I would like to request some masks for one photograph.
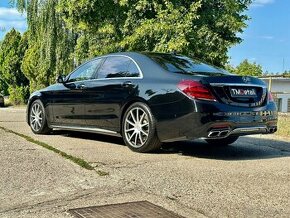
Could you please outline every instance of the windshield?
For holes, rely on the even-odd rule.
[[[169,54],[147,53],[148,56],[160,65],[166,70],[173,73],[191,74],[196,75],[198,74],[212,76],[227,75],[231,74],[230,73],[217,67],[211,66],[201,62],[197,60],[190,59],[189,57],[177,55]]]

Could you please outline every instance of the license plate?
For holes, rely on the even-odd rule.
[[[257,97],[256,90],[253,88],[230,88],[230,93],[232,97]]]

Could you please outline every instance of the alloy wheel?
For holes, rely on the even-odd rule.
[[[41,128],[43,124],[44,119],[43,117],[43,113],[44,115],[41,105],[38,103],[34,103],[31,109],[30,116],[30,124],[32,129],[37,132],[40,131]]]
[[[149,121],[148,116],[144,110],[142,108],[138,107],[133,107],[127,114],[125,120],[124,130],[125,136],[130,145],[135,148],[139,148],[143,146],[146,142],[148,138],[149,134]]]

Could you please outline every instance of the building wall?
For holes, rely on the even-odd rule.
[[[273,96],[280,112],[290,112],[290,79],[277,79],[273,78],[272,80],[272,84],[271,91],[273,94]],[[269,79],[263,79],[264,80],[269,86]]]
[[[285,81],[275,81],[273,78],[272,81],[272,85],[271,92],[283,92],[290,93],[290,80],[288,81],[289,80]],[[269,85],[269,81],[268,80],[264,80],[267,84],[268,85]]]
[[[290,99],[290,93],[288,94],[276,94],[278,95],[274,97],[278,100],[276,100],[276,104],[280,101],[277,99],[281,99],[280,102],[281,100],[281,105],[277,105],[280,112],[290,112],[290,110],[288,110],[289,106],[288,104],[290,103],[289,101]]]

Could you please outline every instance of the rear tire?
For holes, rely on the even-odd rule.
[[[50,132],[51,130],[52,129],[48,127],[46,116],[45,109],[42,102],[40,100],[36,100],[31,104],[29,112],[29,122],[32,132],[36,134],[46,134]]]
[[[240,136],[228,136],[228,137],[220,139],[206,139],[206,142],[209,144],[217,146],[227,146],[237,141],[239,137]]]
[[[149,107],[145,104],[140,102],[138,102],[131,105],[126,111],[123,117],[122,126],[122,133],[123,139],[126,145],[132,150],[136,152],[142,152],[140,153],[151,152],[157,150],[161,147],[161,143],[157,135],[156,130],[156,122],[151,112]]]

